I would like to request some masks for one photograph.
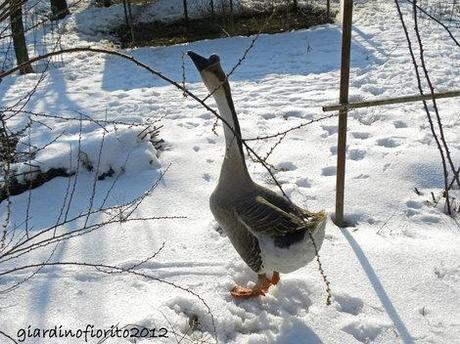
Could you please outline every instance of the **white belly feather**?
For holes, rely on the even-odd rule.
[[[315,258],[316,252],[313,244],[307,232],[303,241],[291,245],[287,248],[282,248],[276,247],[273,240],[269,237],[258,236],[259,247],[260,247],[263,266],[260,273],[276,271],[283,273],[288,273],[296,270],[306,265]],[[312,235],[318,250],[320,249],[324,239],[326,221],[324,221],[322,225],[313,232]]]

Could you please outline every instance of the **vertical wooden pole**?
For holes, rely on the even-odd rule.
[[[29,60],[28,52],[25,38],[23,20],[22,8],[23,2],[19,0],[9,0],[9,6],[11,29],[17,65],[22,65],[19,70],[20,70],[20,74],[32,73],[34,72]]]
[[[326,0],[326,11],[327,19],[330,19],[330,0]]]
[[[344,199],[345,177],[346,148],[347,128],[347,121],[348,109],[338,111],[339,113],[338,144],[337,157],[337,168],[336,191],[336,209],[334,222],[339,226],[344,226]],[[348,102],[351,47],[352,15],[353,4],[352,0],[343,0],[342,27],[342,48],[341,67],[340,90],[340,104],[347,104]]]
[[[134,43],[134,30],[132,22],[132,16],[130,4],[130,0],[123,0],[123,4],[124,10],[125,20],[126,24],[130,31],[131,43]]]
[[[230,12],[230,28],[232,34],[234,30],[234,21],[233,4],[233,0],[229,0]]]
[[[128,14],[130,30],[131,38],[131,42],[134,43],[135,41],[134,31],[133,22],[132,12],[131,5],[131,0],[127,0],[127,4]]]
[[[226,7],[225,0],[221,0],[222,12],[222,25],[225,29],[226,23]]]
[[[189,21],[188,11],[188,7],[187,0],[183,0],[183,4],[184,18],[187,31],[188,31]]]

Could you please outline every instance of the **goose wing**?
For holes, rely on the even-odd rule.
[[[312,212],[297,206],[284,197],[267,188],[258,185],[259,189],[259,194],[261,195],[268,201],[277,207],[288,213],[291,213],[301,217],[307,221],[311,221],[313,218],[318,217],[322,218],[322,215],[325,215],[323,210],[317,213]]]
[[[234,210],[239,221],[251,232],[256,235],[261,234],[272,236],[284,236],[302,230],[310,229],[315,227],[316,221],[312,222],[307,216],[301,216],[304,214],[297,211],[295,206],[281,208],[265,197],[257,195],[239,201]]]

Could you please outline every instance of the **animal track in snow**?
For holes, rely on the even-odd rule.
[[[209,182],[211,180],[211,176],[207,173],[204,173],[202,177],[205,181]]]
[[[123,99],[128,97],[129,95],[127,93],[123,92],[122,93],[114,94],[116,98],[117,97],[119,99]]]
[[[378,138],[377,143],[380,147],[381,146],[388,148],[394,148],[400,145],[400,142],[390,137],[385,138],[379,139]]]
[[[337,151],[338,147],[336,146],[331,146],[330,149],[331,154],[333,155],[337,155]]]
[[[352,149],[348,151],[348,155],[349,159],[357,161],[360,160],[364,159],[365,155],[366,155],[366,151],[359,149]]]
[[[287,118],[292,117],[301,118],[302,117],[302,113],[300,111],[292,110],[291,111],[287,111],[284,113],[282,115],[284,119],[289,119]]]
[[[198,146],[194,146],[193,149],[196,153],[197,152],[200,150],[200,147]]]
[[[325,176],[332,176],[336,175],[336,166],[329,166],[322,169],[322,175]]]
[[[437,267],[434,268],[434,273],[438,279],[440,279],[444,280],[448,282],[455,282],[460,281],[460,265],[454,266],[446,266],[442,263],[441,262],[441,266]]]
[[[204,113],[203,113],[197,116],[200,118],[208,120],[214,117],[213,116],[211,113],[206,112]]]
[[[297,169],[297,166],[291,162],[287,161],[288,162],[282,162],[275,165],[275,166],[278,170],[285,171],[292,171]]]
[[[370,136],[371,135],[367,132],[352,132],[352,135],[354,138],[363,140],[369,138]]]
[[[421,209],[423,206],[423,204],[419,202],[411,200],[410,200],[406,202],[406,204],[408,208],[417,209]]]
[[[404,121],[398,120],[396,121],[394,121],[393,124],[395,128],[407,128],[408,126]]]
[[[357,315],[362,311],[364,304],[363,300],[359,298],[355,297],[353,297],[345,293],[343,294],[339,294],[334,296],[334,300],[336,301],[338,306],[336,307],[339,311],[351,314],[356,316]]]
[[[421,211],[424,205],[422,202],[414,201],[415,200],[410,200],[406,202],[406,204],[407,208],[405,212],[406,215],[418,221],[428,224],[436,224],[440,222],[441,222],[441,217],[435,213],[430,214],[426,214]]]
[[[352,335],[354,338],[363,343],[367,343],[371,342],[377,338],[381,332],[389,328],[390,326],[371,319],[364,319],[360,320],[355,320],[351,322],[347,325],[342,328],[343,331]]]
[[[178,126],[183,127],[185,127],[187,129],[191,129],[196,127],[200,125],[197,123],[191,122],[189,121],[184,123],[179,123]]]
[[[302,178],[298,179],[295,183],[296,185],[300,187],[309,188],[311,187],[311,182],[307,179],[309,178]]]
[[[338,132],[338,126],[330,126],[324,125],[320,127],[328,133],[325,133],[320,136],[324,138],[335,134]]]
[[[435,215],[423,215],[425,216],[421,216],[420,219],[422,222],[430,224],[437,224],[437,223],[441,222],[441,218],[439,216]]]
[[[272,113],[266,113],[261,115],[264,119],[269,120],[267,119],[272,119],[276,117],[276,114]]]

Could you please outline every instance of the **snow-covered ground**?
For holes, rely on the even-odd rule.
[[[326,307],[324,285],[315,262],[293,273],[281,276],[281,282],[266,297],[248,301],[234,301],[228,292],[235,283],[246,284],[257,278],[236,254],[228,239],[219,233],[208,207],[208,199],[217,181],[224,152],[221,124],[213,134],[214,117],[196,102],[127,61],[90,53],[77,53],[65,58],[65,67],[51,70],[25,108],[41,113],[75,115],[78,111],[100,119],[119,119],[138,122],[163,117],[161,133],[166,148],[156,159],[154,148],[122,128],[104,143],[116,146],[102,160],[120,167],[133,157],[132,168],[122,168],[110,204],[124,203],[148,189],[167,165],[172,164],[158,186],[137,210],[139,216],[179,215],[188,218],[113,225],[59,245],[53,260],[98,263],[128,267],[156,252],[164,242],[165,247],[156,258],[138,267],[140,272],[175,283],[201,296],[210,308],[213,319],[200,299],[187,292],[160,282],[122,274],[108,275],[95,270],[72,267],[45,268],[15,291],[0,296],[0,330],[16,337],[19,329],[62,327],[68,329],[135,325],[170,329],[169,338],[143,339],[139,343],[171,342],[212,341],[214,325],[220,343],[460,343],[460,239],[458,222],[427,204],[433,191],[438,196],[443,184],[440,159],[421,103],[363,109],[350,112],[346,190],[346,214],[353,227],[338,228],[329,220],[320,257],[334,295],[333,304]],[[341,33],[338,25],[326,25],[308,30],[260,36],[247,58],[231,77],[233,95],[244,138],[274,133],[324,115],[320,106],[337,102]],[[394,3],[367,1],[356,6],[354,16],[351,93],[353,100],[396,96],[417,93],[415,76]],[[268,161],[284,170],[275,174],[293,201],[309,209],[334,212],[337,118],[328,119],[289,133]],[[227,71],[238,61],[252,38],[234,37],[175,46],[137,49],[127,52],[174,79],[182,81],[182,53],[191,49],[204,55],[218,52]],[[421,21],[428,65],[437,91],[460,88],[460,50],[440,27],[429,21]],[[32,191],[30,230],[52,223],[58,214],[67,185],[67,178],[58,178]],[[460,99],[453,98],[438,101],[454,161],[460,162]],[[40,75],[6,77],[0,85],[1,106],[12,104],[35,85]],[[46,118],[41,120],[63,135],[53,151],[64,156],[70,143],[75,145],[77,123],[67,124]],[[79,178],[74,212],[83,210],[92,192],[92,172],[82,171]],[[206,96],[205,88],[190,61],[185,61],[187,87],[198,95]],[[248,160],[249,171],[256,181],[276,190],[263,167]],[[26,211],[28,194],[13,197],[13,220],[19,223]],[[101,127],[88,124],[81,145],[94,148],[94,139],[101,136]],[[85,45],[80,36],[68,31],[62,38],[64,46]],[[0,280],[2,290],[27,276],[25,272]],[[95,194],[104,196],[114,177],[99,181]],[[278,138],[268,142],[253,141],[254,148],[263,155]],[[49,130],[42,126],[33,143],[44,144],[49,138]],[[68,339],[56,340],[27,339],[26,343],[83,343]],[[47,255],[42,250],[21,263],[39,263]],[[199,323],[192,332],[189,321],[196,315]],[[107,343],[129,343],[128,339],[111,340]],[[53,157],[43,153],[44,165]],[[407,4],[402,7],[409,16]]]

